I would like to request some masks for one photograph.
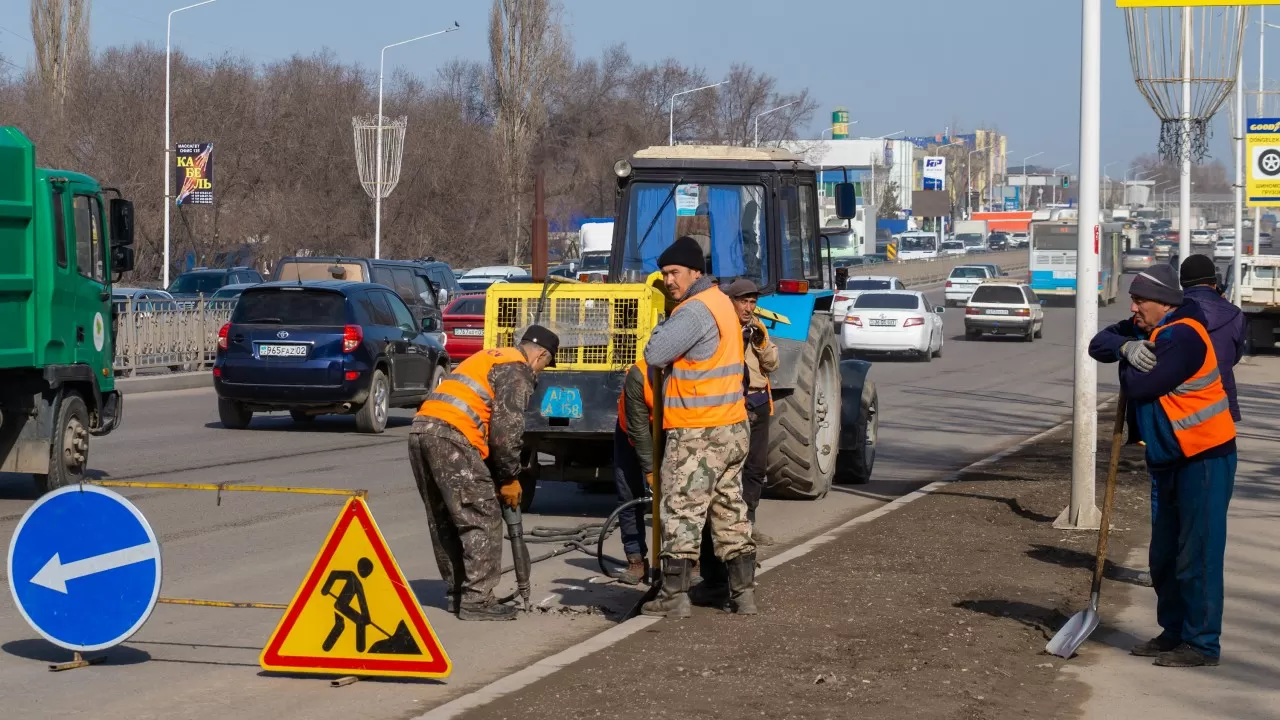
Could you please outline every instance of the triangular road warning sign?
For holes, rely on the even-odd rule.
[[[309,673],[438,678],[450,675],[451,664],[362,499],[354,496],[347,502],[328,535],[311,568],[259,658],[263,670]]]

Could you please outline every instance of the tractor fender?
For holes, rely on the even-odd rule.
[[[853,358],[840,360],[841,412],[841,430],[839,447],[843,450],[855,450],[862,439],[857,436],[857,429],[860,425],[863,392],[871,366],[870,362]]]

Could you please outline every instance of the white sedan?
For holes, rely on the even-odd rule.
[[[832,317],[836,323],[842,322],[848,309],[856,298],[865,292],[879,290],[900,290],[906,287],[899,278],[891,276],[851,276],[846,279],[844,287],[837,290],[833,300],[832,309]]]
[[[876,290],[861,293],[850,307],[841,328],[841,346],[843,351],[859,353],[909,354],[926,362],[941,355],[944,341],[942,315],[944,308],[933,306],[921,291]]]
[[[1216,259],[1230,259],[1234,257],[1234,240],[1230,239],[1226,240],[1220,240],[1214,245],[1213,257]]]

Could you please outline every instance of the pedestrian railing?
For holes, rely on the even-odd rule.
[[[215,357],[218,330],[229,320],[235,301],[210,301],[201,297],[194,300],[132,300],[116,302],[113,308],[115,347],[114,371],[117,375],[130,376],[140,370],[156,368],[178,371],[195,371],[211,366]]]

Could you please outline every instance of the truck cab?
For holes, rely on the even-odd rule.
[[[116,326],[112,312],[112,276],[133,269],[133,206],[120,197],[104,201],[104,189],[90,176],[74,172],[35,167],[35,146],[15,127],[0,127],[0,329],[0,472],[32,473],[41,492],[80,481],[88,465],[89,436],[109,434],[120,422],[123,402],[114,384],[113,364]]]

